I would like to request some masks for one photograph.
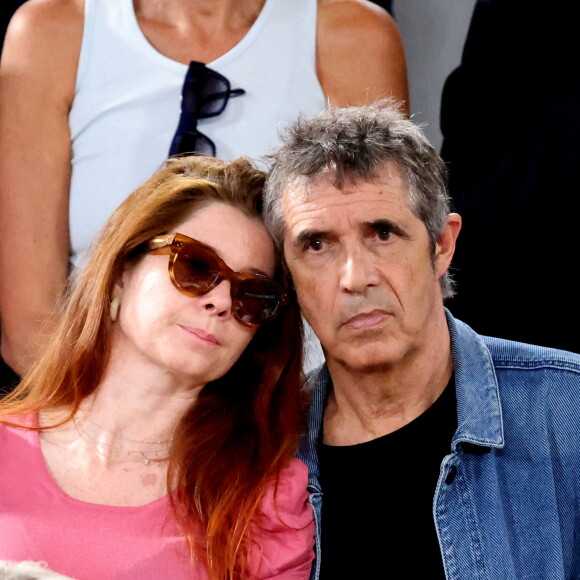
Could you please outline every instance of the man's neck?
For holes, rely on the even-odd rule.
[[[427,354],[423,353],[395,365],[372,372],[362,372],[329,362],[329,369],[333,385],[333,389],[329,396],[324,415],[324,443],[332,445],[352,445],[368,441],[393,432],[406,425],[426,411],[442,393],[450,380],[453,370],[449,337]]]

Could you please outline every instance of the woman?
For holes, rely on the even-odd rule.
[[[51,569],[78,579],[241,578],[308,578],[313,551],[312,516],[306,501],[306,467],[293,457],[301,428],[303,402],[301,392],[301,322],[296,303],[277,280],[282,276],[272,243],[260,220],[263,173],[242,158],[229,163],[208,157],[173,158],[119,207],[99,234],[87,266],[78,277],[45,354],[9,398],[0,404],[0,559],[45,561]]]
[[[278,129],[301,114],[312,115],[323,110],[328,100],[335,105],[358,105],[385,95],[408,101],[407,80],[403,47],[395,21],[384,9],[365,0],[155,0],[29,0],[16,12],[7,32],[0,69],[0,230],[5,238],[0,246],[0,271],[1,355],[19,375],[27,370],[41,346],[47,317],[66,286],[70,266],[81,264],[91,239],[122,200],[157,169],[167,156],[180,118],[180,98],[190,62],[202,63],[231,82],[231,89],[242,89],[246,92],[199,116],[194,133],[214,142],[217,156],[225,160],[245,155],[257,160],[278,143]],[[230,93],[212,82],[200,92]],[[23,268],[16,254],[27,252],[31,269]],[[203,75],[189,86],[199,88]],[[12,242],[25,230],[32,234]]]

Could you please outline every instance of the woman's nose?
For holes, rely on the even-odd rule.
[[[202,306],[205,310],[222,318],[231,316],[232,310],[231,285],[229,281],[224,280],[207,293],[199,297]]]

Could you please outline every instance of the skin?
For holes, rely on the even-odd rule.
[[[69,249],[68,213],[70,170],[70,134],[67,117],[74,94],[74,81],[82,32],[82,13],[74,2],[65,1],[59,2],[26,2],[12,21],[7,32],[0,65],[0,229],[5,240],[0,249],[0,307],[2,330],[1,353],[6,362],[20,374],[28,368],[40,343],[52,309],[66,287]]]
[[[142,463],[140,454],[110,447],[117,437],[139,441],[168,441],[175,426],[206,383],[226,373],[250,342],[257,330],[242,325],[233,317],[229,282],[225,281],[201,297],[191,297],[179,292],[171,283],[168,272],[169,256],[146,254],[138,264],[124,272],[117,286],[121,301],[118,318],[114,325],[110,362],[96,391],[81,404],[81,419],[87,417],[103,429],[89,431],[100,445],[99,449],[80,435],[74,423],[70,422],[58,428],[40,432],[41,447],[49,472],[63,491],[76,499],[106,505],[141,505],[165,495],[166,462],[154,462],[147,466]],[[197,210],[174,230],[212,246],[230,267],[237,271],[259,271],[271,276],[275,266],[273,244],[261,222],[247,217],[240,211],[224,204],[216,203]],[[46,412],[41,415],[41,424],[48,424],[59,418],[58,412]],[[230,234],[223,237],[224,227]]]
[[[20,375],[27,370],[42,342],[42,335],[50,330],[50,313],[67,284],[69,247],[68,212],[71,165],[68,116],[74,98],[76,74],[83,29],[83,0],[28,0],[16,13],[8,28],[0,66],[0,230],[4,234],[0,248],[0,310],[2,317],[1,355]],[[385,10],[366,0],[319,0],[317,28],[317,73],[325,94],[334,105],[358,105],[386,95],[409,102],[403,45],[395,23]],[[264,0],[212,0],[134,0],[139,26],[151,44],[165,56],[185,64],[193,60],[211,62],[232,48],[244,37],[263,7]]]
[[[345,0],[319,0],[317,39],[317,73],[325,94],[329,97],[331,103],[338,106],[356,106],[370,103],[379,98],[392,97],[404,103],[402,110],[409,113],[409,99],[406,64],[403,44],[397,25],[389,13],[373,2]]]
[[[438,239],[434,256],[431,255],[428,234],[423,222],[413,214],[407,202],[408,194],[397,167],[391,164],[386,167],[374,182],[346,183],[342,191],[336,188],[328,175],[313,184],[307,193],[289,190],[285,192],[283,208],[287,227],[284,242],[285,257],[293,278],[302,312],[321,341],[334,387],[326,407],[324,419],[324,442],[335,445],[348,445],[370,440],[396,430],[424,412],[444,390],[452,371],[450,344],[439,280],[449,267],[462,221],[457,214],[449,214],[446,227]]]
[[[136,356],[143,365],[163,368],[174,377],[176,385],[204,384],[223,375],[241,355],[255,334],[255,329],[240,324],[233,315],[229,281],[222,282],[208,293],[194,299],[177,291],[168,277],[166,256],[147,254],[136,266],[124,272],[121,293],[122,301],[114,344],[120,360],[127,361],[128,357]],[[214,204],[199,210],[176,230],[218,249],[216,250],[235,271],[257,271],[271,277],[274,271],[273,244],[259,221],[248,218],[239,210],[223,204]],[[224,231],[235,231],[235,235],[223,235]]]

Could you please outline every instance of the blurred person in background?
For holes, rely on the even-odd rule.
[[[580,352],[580,314],[575,267],[578,253],[577,218],[580,212],[576,169],[580,166],[580,74],[577,64],[576,20],[572,4],[560,0],[550,4],[549,9],[540,0],[478,0],[475,4],[461,63],[446,79],[441,104],[442,156],[449,170],[449,191],[455,208],[463,217],[461,240],[454,258],[453,269],[459,292],[447,303],[453,314],[472,326],[478,333]]]
[[[8,365],[21,375],[30,365],[50,326],[50,312],[64,291],[70,273],[82,264],[84,255],[94,235],[119,203],[161,165],[177,139],[187,150],[228,159],[243,155],[257,159],[277,143],[279,129],[299,115],[321,112],[328,101],[335,105],[357,105],[390,95],[409,105],[404,48],[395,22],[385,9],[367,0],[220,0],[209,4],[203,0],[27,0],[12,18],[0,64],[0,228],[5,242],[0,249],[0,282],[1,352]],[[30,266],[23,269],[19,254],[27,254]]]

